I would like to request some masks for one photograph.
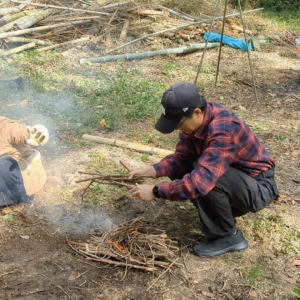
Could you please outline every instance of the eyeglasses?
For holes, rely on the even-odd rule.
[[[175,130],[180,130],[180,129],[185,122],[188,118],[186,117],[183,122],[182,122],[177,126]]]

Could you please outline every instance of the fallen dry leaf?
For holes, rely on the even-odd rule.
[[[28,104],[28,100],[24,100],[20,102],[20,105],[23,107],[27,105]]]
[[[300,151],[293,151],[291,155],[296,158],[299,157],[300,157]]]
[[[106,127],[108,130],[110,127],[107,123],[106,125],[105,119],[102,119],[99,124],[100,124],[101,127]]]
[[[287,282],[291,284],[294,284],[298,281],[294,278],[289,278],[285,280],[287,281]]]
[[[256,291],[252,290],[251,292],[250,290],[249,296],[252,297],[256,298],[257,296],[257,295]]]
[[[300,266],[300,260],[294,260],[292,264],[290,265],[293,266]]]
[[[208,292],[202,291],[202,294],[205,296],[207,296],[214,299],[214,295],[213,294]]]

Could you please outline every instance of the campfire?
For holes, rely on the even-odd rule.
[[[99,235],[92,235],[86,243],[69,242],[70,247],[75,251],[83,256],[88,260],[118,266],[122,266],[128,268],[133,268],[150,272],[156,271],[158,267],[168,270],[173,266],[182,267],[184,266],[178,262],[177,253],[179,249],[176,245],[177,241],[173,240],[166,235],[165,231],[152,227],[149,222],[140,217],[129,221],[117,226],[112,229]]]

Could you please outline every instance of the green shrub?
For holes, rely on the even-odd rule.
[[[273,10],[280,11],[289,9],[294,10],[299,10],[300,8],[300,0],[241,0],[241,3],[242,7],[250,7],[248,6],[255,8],[260,7],[269,8]],[[238,5],[238,0],[229,0],[231,5],[237,7]]]

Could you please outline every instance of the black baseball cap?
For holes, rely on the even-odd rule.
[[[194,110],[196,108],[205,106],[206,101],[199,93],[199,89],[192,83],[188,83],[185,82],[181,83],[177,83],[170,87],[163,95],[161,103],[163,107],[162,108],[162,115],[156,123],[155,128],[162,133],[167,134],[173,132],[179,124],[182,117],[190,115]]]

